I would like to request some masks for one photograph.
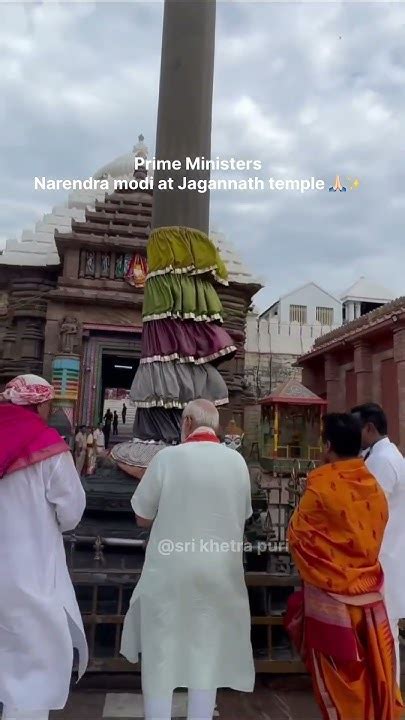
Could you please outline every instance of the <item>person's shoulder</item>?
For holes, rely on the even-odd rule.
[[[220,454],[226,455],[230,459],[235,457],[235,462],[244,462],[244,460],[240,453],[239,453],[232,448],[220,442],[213,442],[207,441],[205,442],[191,442],[182,444],[177,447],[184,448],[197,448],[202,449],[205,453],[214,452]]]
[[[178,449],[182,447],[181,445],[168,445],[170,446],[165,446],[155,454],[151,462],[152,465],[152,462],[155,466],[159,464],[161,465],[164,463],[172,461],[176,457],[176,453]]]
[[[388,451],[393,459],[394,457],[396,461],[405,463],[405,460],[403,455],[399,449],[396,444],[391,441],[387,444],[387,447]]]
[[[380,447],[376,446],[375,452],[371,452],[369,459],[372,463],[380,464],[386,462],[398,469],[405,472],[405,461],[404,457],[396,445],[392,441],[387,440]]]
[[[390,442],[388,446],[389,450],[386,454],[385,457],[389,464],[391,465],[397,476],[399,478],[403,481],[405,480],[405,459],[403,455],[398,448],[394,443]]]
[[[248,472],[248,467],[246,461],[241,453],[231,447],[227,447],[226,445],[221,443],[215,445],[215,451],[218,457],[221,458],[221,461],[234,472],[239,472],[244,473]]]
[[[214,455],[223,457],[221,458],[228,463],[242,467],[247,465],[241,454],[233,449],[221,443],[209,442],[185,442],[173,447],[167,448],[173,455],[173,451],[180,455],[183,454],[191,454],[196,453],[207,456],[207,458]]]
[[[307,486],[311,484],[317,483],[321,483],[331,476],[332,467],[331,464],[326,464],[315,468],[308,473],[307,480]]]
[[[246,466],[246,462],[242,454],[232,447],[229,447],[222,443],[217,446],[224,455],[226,457],[235,464],[242,466]]]
[[[72,466],[75,467],[71,451],[67,447],[66,450],[51,456],[41,461],[42,470],[45,472],[49,472],[53,473],[57,469],[64,469],[70,470]]]
[[[314,469],[308,474],[306,484],[306,490],[308,490],[323,498],[323,500],[328,500],[332,492],[332,498],[334,496],[339,484],[339,471],[335,464],[331,463],[327,463]]]

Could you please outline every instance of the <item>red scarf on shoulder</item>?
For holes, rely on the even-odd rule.
[[[199,427],[189,435],[184,442],[186,443],[191,442],[207,442],[220,443],[220,442],[214,430],[210,428],[206,427]]]
[[[19,406],[7,403],[0,403],[0,436],[1,440],[0,453],[0,480],[7,475],[61,453],[69,451],[68,447],[57,431],[47,426],[37,413],[23,406]]]

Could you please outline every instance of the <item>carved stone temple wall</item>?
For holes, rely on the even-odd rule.
[[[153,194],[148,190],[135,192],[124,190],[114,192],[95,202],[94,207],[86,207],[84,220],[72,220],[70,232],[55,232],[55,241],[61,265],[52,267],[19,267],[0,264],[0,386],[19,373],[31,372],[42,375],[58,384],[58,404],[72,419],[92,423],[98,420],[99,404],[96,398],[100,374],[101,354],[103,350],[122,352],[126,349],[131,356],[139,356],[143,293],[142,287],[135,287],[124,279],[134,255],[146,258],[146,247],[151,225]],[[234,252],[219,235],[212,234],[230,271],[229,287],[218,285],[217,290],[224,307],[224,323],[237,348],[236,356],[219,367],[229,388],[230,404],[221,409],[222,423],[226,424],[232,416],[243,426],[243,408],[251,398],[245,383],[245,334],[246,316],[254,295],[261,287],[242,267]],[[78,399],[74,386],[79,375]]]
[[[0,265],[0,291],[5,299],[3,305],[3,311],[0,315],[0,384],[3,384],[15,375],[29,372],[39,374],[43,372],[44,351],[46,327],[46,319],[49,293],[56,286],[57,278],[57,270],[25,267],[16,269]]]

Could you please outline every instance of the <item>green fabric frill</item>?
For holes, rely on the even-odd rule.
[[[211,283],[197,276],[191,276],[180,274],[168,274],[164,275],[157,275],[148,279],[145,286],[143,306],[143,321],[156,320],[171,317],[185,320],[190,319],[201,321],[222,321],[222,306],[219,298]]]
[[[150,235],[147,248],[148,278],[169,273],[198,275],[211,273],[219,283],[228,285],[228,271],[217,249],[214,244],[205,233],[185,227],[164,227],[153,231]]]

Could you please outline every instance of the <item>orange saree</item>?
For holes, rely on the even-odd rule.
[[[323,466],[310,474],[306,491],[290,522],[289,543],[293,559],[303,582],[303,590],[291,596],[285,620],[285,626],[311,673],[315,695],[325,720],[394,720],[402,716],[402,698],[396,682],[394,645],[382,595],[383,574],[378,559],[379,551],[388,517],[388,508],[384,493],[361,459],[353,459]]]

